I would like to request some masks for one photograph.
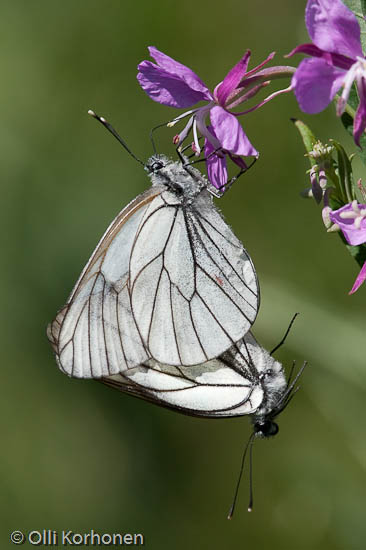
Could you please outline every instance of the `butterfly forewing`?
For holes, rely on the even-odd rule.
[[[259,298],[255,270],[246,251],[216,210],[207,191],[203,191],[197,201],[188,206],[179,201],[172,192],[165,191],[151,203],[142,218],[132,249],[130,261],[130,287],[132,311],[142,339],[152,358],[159,362],[174,365],[194,365],[217,357],[242,337],[249,329],[257,314]]]

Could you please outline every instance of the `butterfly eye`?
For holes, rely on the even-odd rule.
[[[156,161],[152,164],[151,169],[154,173],[155,172],[159,170],[164,167],[164,164],[160,161]]]

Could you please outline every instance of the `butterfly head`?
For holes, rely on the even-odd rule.
[[[264,420],[262,421],[257,421],[254,425],[253,431],[256,437],[263,438],[267,438],[273,436],[277,434],[279,430],[278,424],[277,424],[271,420]]]
[[[169,162],[171,162],[168,158],[163,155],[159,155],[157,154],[149,158],[145,166],[146,171],[151,175],[157,174],[164,169]]]
[[[201,191],[207,187],[207,182],[197,169],[192,167],[188,167],[178,161],[174,161],[163,155],[158,155],[153,155],[146,163],[145,168],[152,180],[152,185],[164,185],[179,198],[182,202],[191,203],[198,195]]]

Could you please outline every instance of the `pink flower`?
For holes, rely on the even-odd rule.
[[[292,85],[301,109],[305,112],[311,114],[320,112],[331,102],[338,91],[343,87],[342,93],[337,105],[337,115],[341,116],[345,109],[353,82],[356,83],[360,101],[354,120],[353,134],[356,144],[360,146],[360,138],[366,127],[366,61],[362,50],[360,38],[360,27],[356,17],[340,0],[308,0],[305,15],[305,20],[308,31],[313,43],[303,44],[294,49],[289,56],[299,53],[305,53],[312,57],[301,62],[292,79]]]
[[[193,133],[194,151],[200,155],[201,149],[198,139],[198,131],[205,139],[205,155],[209,179],[217,189],[223,189],[227,181],[226,155],[244,171],[247,167],[242,157],[250,156],[258,158],[259,154],[249,140],[238,121],[237,117],[256,109],[280,93],[287,91],[291,88],[273,93],[260,103],[244,112],[229,112],[235,107],[251,98],[270,82],[264,78],[276,78],[276,68],[267,69],[258,73],[257,71],[273,58],[274,52],[258,67],[247,72],[250,55],[248,50],[242,58],[228,73],[222,82],[211,92],[203,82],[192,70],[164,54],[154,47],[149,47],[150,56],[157,62],[144,61],[139,64],[137,78],[142,88],[154,101],[171,107],[182,108],[192,107],[200,101],[204,101],[205,105],[191,110],[177,117],[169,123],[170,127],[186,116],[191,116],[183,131],[174,138],[174,143],[179,146],[187,137],[192,128]],[[206,125],[206,119],[209,115],[210,123]]]

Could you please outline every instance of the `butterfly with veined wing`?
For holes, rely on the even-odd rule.
[[[49,328],[49,337],[54,346],[60,368],[69,375],[80,378],[98,378],[115,374],[137,366],[149,359],[175,366],[193,366],[218,357],[246,334],[256,317],[259,303],[259,295],[256,273],[249,255],[215,208],[205,180],[197,169],[185,166],[160,155],[151,158],[146,166],[152,180],[152,188],[143,193],[122,210],[107,230],[85,268],[68,301]]]
[[[273,420],[285,407],[293,395],[295,383],[302,371],[291,381],[286,382],[282,366],[255,339],[249,330],[256,317],[259,305],[259,291],[256,273],[250,257],[214,205],[208,183],[198,170],[186,164],[172,161],[162,155],[153,155],[145,167],[152,180],[152,187],[140,195],[122,210],[108,228],[85,267],[66,304],[48,327],[48,337],[54,349],[59,367],[67,375],[78,378],[93,378],[127,393],[186,414],[210,418],[217,418],[251,415],[254,428],[252,436],[268,437],[278,432],[278,426]],[[92,112],[110,130],[110,125]],[[116,132],[112,129],[115,136],[126,146]]]

